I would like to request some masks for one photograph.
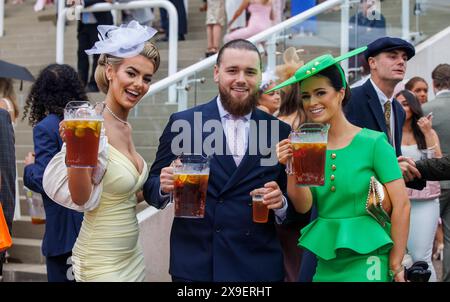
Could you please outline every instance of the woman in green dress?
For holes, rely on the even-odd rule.
[[[317,187],[296,186],[295,176],[289,174],[287,189],[288,195],[296,210],[301,213],[309,212],[314,202],[318,212],[318,218],[302,229],[298,245],[314,253],[318,260],[317,268],[313,280],[330,282],[343,281],[404,281],[404,271],[402,263],[408,236],[410,206],[404,182],[399,168],[394,150],[388,142],[385,134],[352,125],[345,117],[343,107],[349,98],[349,91],[342,68],[338,65],[340,61],[365,50],[365,46],[338,58],[326,55],[317,58],[298,69],[294,76],[273,89],[299,82],[302,102],[309,122],[329,124],[329,129],[325,168],[325,185]],[[375,176],[377,180],[384,184],[392,201],[391,224],[387,224],[384,228],[366,212],[365,205],[371,176]],[[277,144],[277,157],[284,165],[293,153],[290,141],[286,139]]]

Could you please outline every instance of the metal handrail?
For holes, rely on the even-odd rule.
[[[0,37],[2,37],[4,33],[4,8],[5,2],[4,0],[0,0]]]
[[[64,63],[64,32],[66,20],[68,16],[75,16],[79,21],[80,13],[85,12],[96,12],[118,10],[123,10],[144,8],[153,7],[161,7],[167,10],[169,19],[169,29],[168,44],[169,48],[168,53],[168,75],[169,77],[177,72],[178,44],[178,14],[174,5],[170,1],[160,0],[142,0],[125,3],[100,3],[85,8],[80,5],[73,7],[58,6],[57,34],[56,45],[56,61],[59,65]],[[176,104],[176,88],[174,84],[169,90],[169,103]]]

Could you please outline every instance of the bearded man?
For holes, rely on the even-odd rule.
[[[172,225],[170,245],[170,273],[173,281],[200,281],[204,282],[219,281],[259,282],[264,281],[283,281],[284,275],[282,250],[275,229],[275,223],[281,223],[285,220],[287,212],[291,213],[291,206],[285,196],[286,178],[285,168],[275,160],[268,160],[275,152],[276,143],[289,136],[290,127],[272,116],[256,108],[258,88],[261,81],[261,57],[257,49],[252,43],[245,40],[234,40],[227,43],[220,49],[214,71],[214,80],[218,85],[219,95],[207,103],[172,115],[160,139],[160,144],[147,181],[144,187],[144,197],[149,204],[162,209],[169,201],[170,193],[174,191],[173,168],[171,164],[180,153],[197,153],[210,157],[210,169],[204,218],[196,219],[175,217]],[[268,223],[253,223],[252,218],[252,199],[250,193],[257,188],[264,188],[264,203],[270,210]],[[210,135],[219,139],[208,145]]]

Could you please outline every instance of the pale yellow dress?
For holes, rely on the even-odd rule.
[[[103,190],[99,206],[94,210],[85,213],[84,218],[80,232],[72,252],[73,269],[76,281],[144,281],[145,275],[144,258],[138,242],[138,223],[136,215],[136,207],[137,201],[135,193],[142,189],[148,175],[148,167],[144,160],[144,165],[141,175],[136,169],[133,163],[123,154],[109,144],[109,157],[107,171],[103,179]]]

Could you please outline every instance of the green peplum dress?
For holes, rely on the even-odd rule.
[[[392,281],[388,274],[389,266],[389,252],[393,244],[390,235],[390,224],[384,229],[366,212],[365,205],[369,187],[370,176],[375,176],[382,184],[402,178],[394,150],[388,142],[385,134],[364,128],[353,138],[349,145],[341,149],[333,150],[326,150],[325,185],[320,187],[311,187],[313,200],[318,212],[318,217],[300,231],[299,246],[308,249],[317,256],[318,262],[313,281],[328,282],[347,281],[374,282]]]

